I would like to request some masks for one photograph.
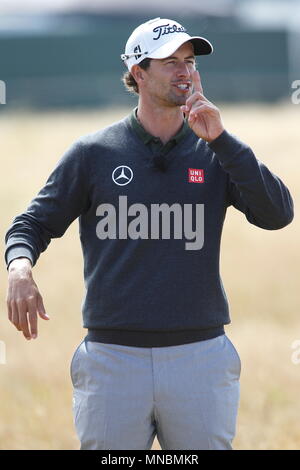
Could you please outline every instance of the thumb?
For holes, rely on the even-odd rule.
[[[50,320],[50,318],[47,314],[45,310],[45,308],[43,304],[43,301],[41,297],[38,297],[37,305],[37,309],[38,313],[41,318],[46,320]]]

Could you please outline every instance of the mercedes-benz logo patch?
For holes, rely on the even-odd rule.
[[[133,172],[130,167],[123,165],[122,165],[115,168],[112,174],[112,178],[114,182],[118,185],[123,186],[129,184],[133,178]]]

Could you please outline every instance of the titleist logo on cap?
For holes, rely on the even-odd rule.
[[[169,34],[178,32],[178,33],[182,32],[186,32],[186,29],[182,26],[180,26],[180,27],[175,24],[172,26],[171,27],[169,23],[165,25],[160,25],[154,28],[153,31],[153,32],[158,34],[157,37],[153,37],[153,40],[158,40],[161,36]]]

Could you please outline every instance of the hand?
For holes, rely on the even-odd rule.
[[[199,71],[194,71],[192,77],[194,88],[194,92],[187,100],[185,105],[181,106],[181,110],[188,116],[188,124],[198,137],[210,142],[215,139],[224,131],[224,127],[222,123],[219,110],[216,106],[206,99],[203,93]]]
[[[32,277],[30,260],[27,258],[19,258],[12,261],[9,266],[9,271],[7,299],[8,317],[18,330],[23,332],[24,337],[29,340],[37,338],[37,314],[44,320],[48,320],[50,319],[45,310],[42,297]]]

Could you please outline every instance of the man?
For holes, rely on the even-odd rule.
[[[195,55],[210,54],[213,46],[206,39],[189,35],[181,25],[172,20],[156,18],[138,27],[129,38],[122,58],[129,69],[124,78],[125,85],[139,94],[138,107],[130,116],[98,132],[80,138],[64,155],[39,193],[24,213],[16,217],[6,235],[6,260],[9,272],[8,313],[10,321],[29,339],[37,336],[37,315],[47,320],[41,295],[32,277],[31,269],[52,238],[61,237],[72,221],[79,217],[86,289],[83,310],[84,326],[89,333],[74,352],[71,365],[71,375],[74,388],[74,419],[82,449],[150,449],[156,434],[162,449],[232,449],[239,399],[240,357],[225,333],[223,326],[230,323],[228,306],[219,272],[219,254],[222,229],[227,207],[231,205],[243,212],[250,223],[267,230],[281,229],[293,220],[293,203],[287,187],[256,158],[250,148],[225,130],[217,107],[205,98],[198,73],[195,68]]]

